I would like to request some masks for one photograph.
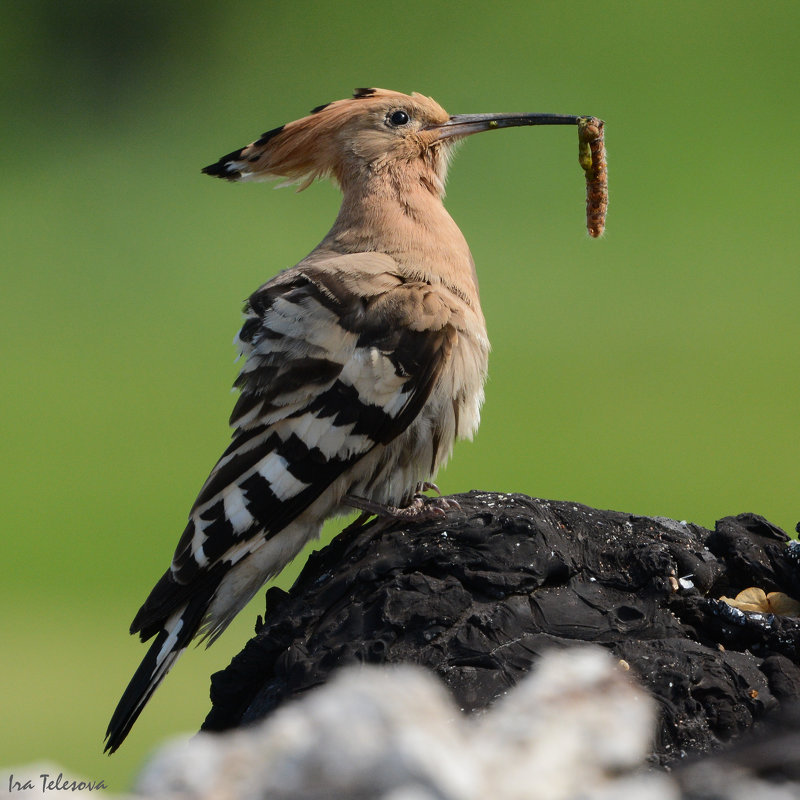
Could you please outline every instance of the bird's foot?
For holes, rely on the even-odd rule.
[[[372,514],[387,520],[396,520],[412,522],[439,520],[445,518],[449,509],[460,510],[460,505],[454,500],[442,497],[431,498],[421,494],[421,491],[433,490],[440,494],[435,484],[425,482],[418,485],[417,490],[412,501],[409,505],[401,507],[386,505],[348,494],[344,499],[345,503],[367,514]]]
[[[445,516],[448,510],[461,510],[460,504],[454,499],[442,497],[442,493],[437,484],[427,481],[423,481],[417,485],[414,497],[414,502],[421,502],[425,508],[436,508],[440,509],[444,512],[441,516]],[[427,497],[423,493],[427,491],[434,491],[438,497],[434,498]]]

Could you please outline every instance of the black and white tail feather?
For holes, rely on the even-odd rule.
[[[245,362],[235,385],[242,391],[231,417],[233,440],[215,466],[197,498],[171,564],[133,620],[131,632],[154,641],[120,701],[107,730],[106,751],[116,751],[164,676],[196,635],[212,643],[265,582],[280,571],[318,533],[325,518],[348,511],[342,500],[349,494],[388,504],[408,503],[418,482],[431,478],[449,454],[455,435],[472,435],[483,396],[454,379],[442,381],[444,372],[454,375],[451,351],[464,323],[461,312],[427,283],[406,280],[388,255],[365,253],[307,260],[264,285],[249,299],[239,339]],[[462,371],[481,384],[486,345]]]

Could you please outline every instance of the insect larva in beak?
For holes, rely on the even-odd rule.
[[[595,238],[603,234],[608,201],[607,168],[604,141],[604,121],[594,117],[581,117],[578,122],[579,144],[579,161],[585,173],[587,194],[586,206],[587,212],[587,228],[590,235]]]

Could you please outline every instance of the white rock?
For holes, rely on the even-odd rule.
[[[466,755],[465,724],[440,682],[421,669],[405,666],[394,668],[361,667],[343,670],[322,688],[282,707],[261,725],[224,735],[200,734],[185,746],[173,747],[146,767],[136,789],[144,795],[202,798],[309,798],[374,798],[416,795],[471,800],[477,780],[476,768]],[[198,764],[214,764],[212,769],[198,781]]]
[[[485,795],[512,800],[553,799],[574,797],[609,780],[609,775],[638,766],[648,754],[655,721],[654,703],[611,658],[607,652],[593,648],[573,648],[548,652],[534,671],[477,723],[473,740],[484,745],[476,755],[482,758]]]

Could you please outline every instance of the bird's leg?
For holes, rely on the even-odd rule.
[[[355,520],[346,526],[340,533],[347,533],[351,531],[357,530],[365,526],[368,520],[374,515],[367,511],[362,511]]]
[[[420,521],[440,519],[446,516],[446,511],[438,505],[434,505],[435,500],[430,500],[421,495],[416,495],[409,505],[401,507],[382,504],[352,495],[346,495],[343,502],[352,507],[385,519],[408,521]]]
[[[441,497],[433,498],[426,497],[422,492],[428,490],[436,491],[440,495],[440,491],[436,485],[427,481],[418,484],[412,501],[406,506],[401,507],[382,504],[363,498],[352,495],[346,495],[344,499],[345,503],[368,514],[373,514],[384,519],[408,521],[421,521],[443,519],[449,509],[461,510],[457,501]]]

